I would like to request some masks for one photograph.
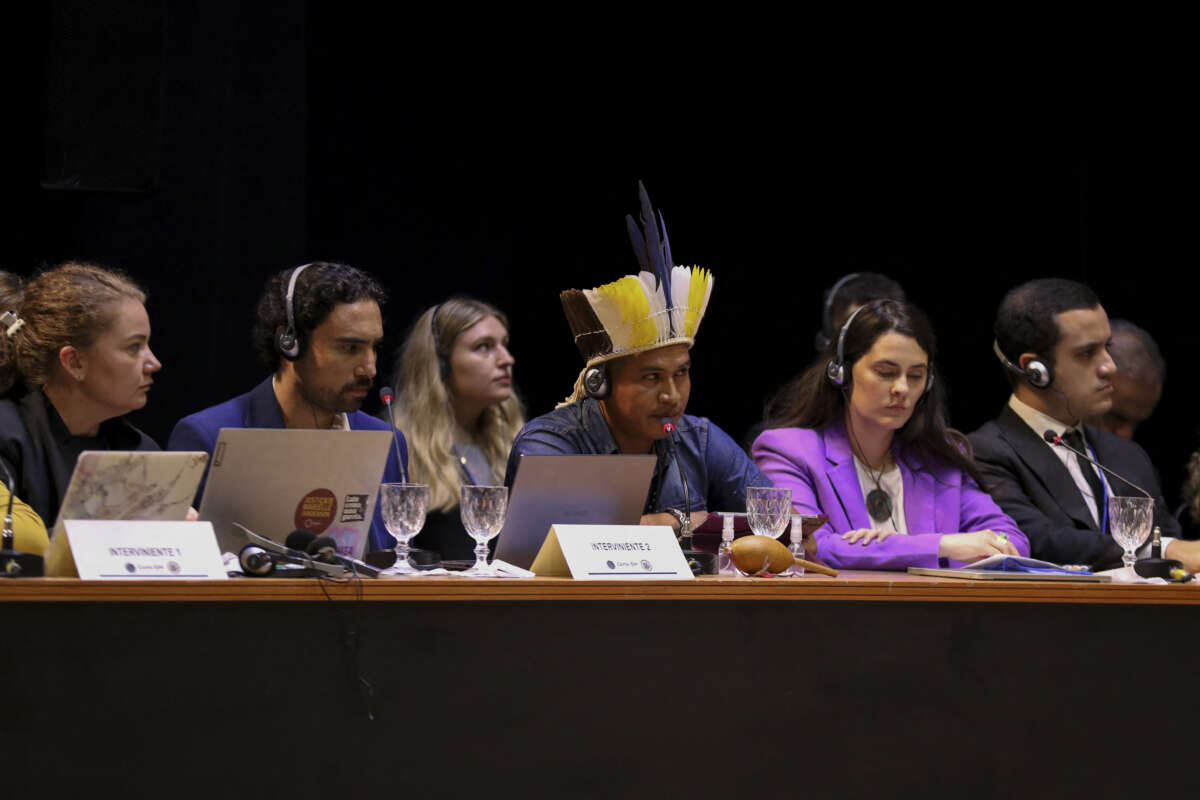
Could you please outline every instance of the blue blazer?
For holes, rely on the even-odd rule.
[[[221,428],[285,428],[285,422],[272,386],[272,379],[269,377],[251,391],[225,402],[188,416],[179,421],[172,432],[168,444],[168,450],[196,451],[201,450],[212,453]],[[369,538],[368,551],[394,548],[396,542],[384,526],[377,500]],[[346,414],[351,430],[390,430],[389,424],[359,411]],[[394,458],[388,458],[381,482],[400,482],[402,479]],[[407,473],[408,458],[406,441],[402,433],[397,432],[401,460]],[[203,480],[196,496],[197,508],[204,490]]]

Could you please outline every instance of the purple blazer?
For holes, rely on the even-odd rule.
[[[817,430],[797,428],[768,429],[753,444],[752,456],[762,471],[778,487],[791,488],[794,509],[799,513],[826,513],[830,521],[816,532],[819,558],[834,567],[848,569],[901,570],[910,566],[939,567],[938,546],[942,534],[988,530],[1005,534],[1022,555],[1029,555],[1029,542],[1012,521],[973,480],[956,467],[931,458],[926,459],[898,441],[894,444],[904,489],[904,512],[909,535],[894,535],[866,546],[848,543],[839,537],[847,531],[873,528],[857,476],[850,444],[842,422]]]

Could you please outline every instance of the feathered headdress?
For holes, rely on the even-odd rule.
[[[639,182],[641,230],[630,214],[626,219],[629,235],[642,271],[589,290],[572,289],[562,292],[560,296],[568,322],[587,367],[622,356],[675,344],[692,344],[711,295],[713,278],[708,270],[698,267],[673,266],[669,242],[661,213],[656,215],[644,186]]]

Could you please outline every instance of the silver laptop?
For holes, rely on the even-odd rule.
[[[47,575],[76,575],[66,536],[62,532],[64,520],[125,520],[180,521],[186,519],[209,456],[204,452],[112,451],[84,451],[79,455],[53,529],[46,564]]]
[[[497,540],[496,558],[526,569],[531,566],[552,524],[638,524],[649,492],[656,462],[655,455],[642,455],[525,455],[521,458],[511,493],[506,521]]]
[[[212,522],[221,551],[238,552],[246,542],[233,528],[234,521],[259,534],[282,544],[292,530],[307,530],[319,536],[332,536],[341,554],[360,559],[367,546],[379,488],[393,438],[389,431],[354,431],[221,428],[199,511],[200,519]]]

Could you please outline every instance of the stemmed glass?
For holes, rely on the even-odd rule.
[[[382,513],[383,520],[386,528],[396,539],[396,563],[383,574],[397,575],[402,574],[419,574],[420,571],[411,566],[408,560],[409,540],[422,529],[425,519],[429,490],[426,484],[399,483],[383,483],[380,488]]]
[[[755,534],[778,539],[786,527],[792,513],[790,488],[762,487],[747,487],[747,514],[749,526]]]
[[[477,541],[475,550],[476,560],[475,566],[458,574],[465,576],[492,577],[498,574],[487,562],[488,550],[488,541],[499,533],[504,523],[507,510],[508,489],[503,486],[488,486],[466,485],[461,488],[460,514],[465,530]]]
[[[1153,500],[1147,497],[1113,496],[1108,499],[1108,510],[1109,526],[1112,536],[1124,548],[1123,563],[1126,568],[1132,568],[1136,560],[1135,551],[1146,539],[1150,532],[1153,519]]]

